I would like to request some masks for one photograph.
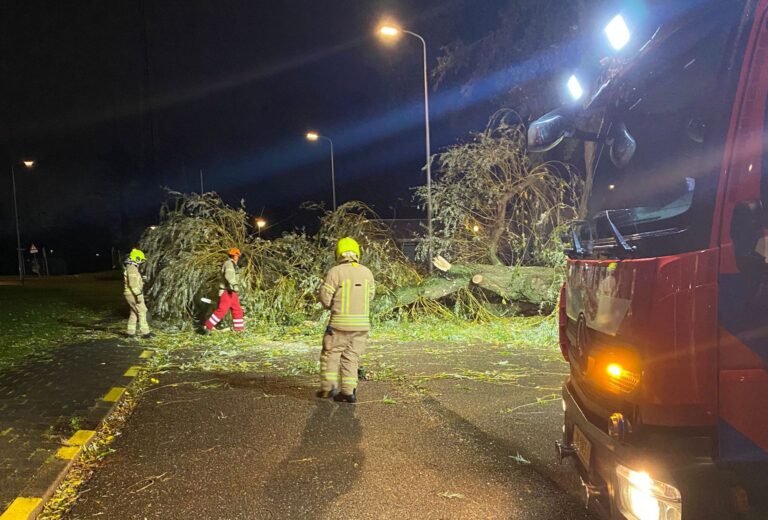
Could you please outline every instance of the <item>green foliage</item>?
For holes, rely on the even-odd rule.
[[[437,156],[439,173],[432,187],[433,215],[435,230],[432,245],[433,251],[454,262],[471,263],[515,264],[555,266],[563,264],[559,237],[562,226],[576,215],[572,203],[578,200],[581,183],[566,165],[558,163],[535,163],[527,153],[524,129],[521,125],[508,125],[500,112],[484,132],[474,134],[471,142],[455,145]],[[426,204],[426,187],[417,189],[417,196]],[[428,246],[425,240],[420,244],[419,253],[423,256]]]
[[[251,319],[278,325],[301,325],[306,320],[316,320],[324,315],[315,296],[326,271],[335,263],[334,252],[336,240],[344,236],[352,236],[362,245],[362,262],[372,270],[377,281],[377,291],[383,294],[403,285],[418,283],[420,276],[397,248],[395,243],[370,209],[360,202],[347,202],[332,212],[315,205],[308,208],[320,211],[321,226],[317,234],[309,235],[303,232],[288,233],[275,240],[262,240],[252,227],[243,204],[238,208],[230,208],[214,192],[201,195],[169,192],[170,199],[162,208],[160,225],[142,235],[140,245],[147,254],[146,273],[151,282],[147,292],[152,303],[151,310],[155,316],[176,324],[187,324],[201,313],[200,297],[216,298],[221,265],[226,260],[228,248],[236,247],[241,250],[241,301]]]

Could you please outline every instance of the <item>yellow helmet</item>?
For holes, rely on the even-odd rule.
[[[129,255],[130,260],[138,264],[139,264],[145,261],[146,259],[144,252],[138,249],[133,248],[135,249],[132,249]]]
[[[354,261],[360,260],[360,247],[356,240],[349,237],[344,237],[337,242],[336,251],[336,257],[338,261],[344,258],[348,258]]]

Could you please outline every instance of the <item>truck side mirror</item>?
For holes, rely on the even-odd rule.
[[[637,149],[637,143],[635,139],[628,130],[624,122],[616,123],[607,142],[609,146],[609,151],[610,159],[617,168],[624,168],[629,164]]]
[[[574,130],[574,125],[568,116],[565,109],[561,107],[546,114],[529,125],[527,137],[528,147],[530,151],[539,153],[548,151],[554,148],[560,144],[564,138],[572,135]]]

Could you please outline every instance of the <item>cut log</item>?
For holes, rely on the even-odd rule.
[[[555,301],[562,279],[561,275],[554,268],[534,267],[511,267],[480,264],[460,265],[446,264],[451,267],[445,272],[439,272],[427,279],[418,286],[406,287],[378,299],[377,306],[383,310],[392,310],[413,304],[423,298],[435,300],[443,299],[462,289],[473,286],[488,292],[490,301],[492,295],[497,299],[492,308],[494,314],[499,314],[499,306],[507,308],[502,314],[521,313],[529,314],[542,306],[547,307]]]

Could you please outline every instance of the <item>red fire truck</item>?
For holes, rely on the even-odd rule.
[[[604,34],[618,54],[602,62],[604,69],[594,73],[593,88],[583,87],[577,72],[567,82],[574,101],[533,122],[529,128],[529,148],[548,151],[565,138],[585,140],[590,189],[585,219],[572,223],[567,276],[560,303],[560,346],[571,370],[563,388],[564,426],[562,439],[556,443],[559,457],[572,459],[581,476],[589,505],[605,518],[635,520],[768,519],[768,200],[768,0],[670,1],[658,3],[664,12],[640,42],[628,14],[612,19]]]

